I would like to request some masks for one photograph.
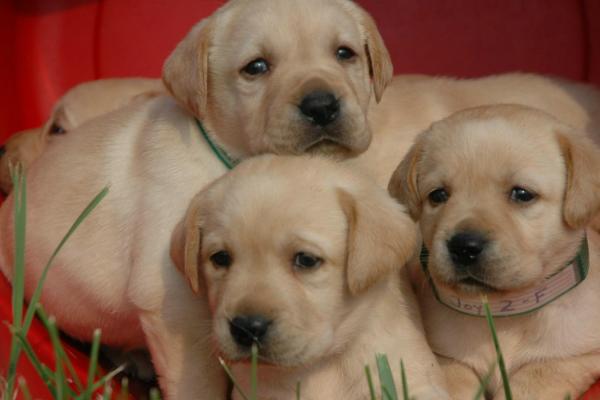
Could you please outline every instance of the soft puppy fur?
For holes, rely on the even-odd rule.
[[[571,116],[573,125],[583,128],[590,120],[585,96],[578,97],[555,81],[523,75],[464,81],[410,76],[395,80],[390,96],[383,91],[392,78],[391,60],[371,17],[354,2],[345,0],[234,0],[190,30],[165,63],[163,80],[171,95],[145,98],[82,124],[44,151],[28,170],[28,223],[36,228],[27,230],[26,296],[30,293],[55,245],[57,232],[66,232],[80,212],[103,186],[110,185],[110,193],[58,255],[46,282],[42,300],[47,311],[55,315],[61,328],[78,339],[89,340],[95,328],[102,328],[104,343],[127,348],[148,346],[166,399],[223,399],[226,386],[223,371],[201,344],[211,333],[205,322],[211,315],[177,272],[168,255],[171,234],[197,190],[227,172],[199,131],[195,118],[201,119],[211,139],[235,159],[265,153],[326,154],[339,159],[364,154],[354,160],[383,186],[415,135],[432,121],[463,107],[515,98]],[[13,262],[12,199],[10,195],[0,211],[0,268],[10,279]]]
[[[300,381],[303,399],[368,399],[369,392],[364,375],[364,366],[368,364],[375,370],[375,353],[388,354],[396,380],[400,381],[399,360],[404,359],[411,393],[419,399],[438,399],[449,398],[445,392],[443,377],[425,340],[415,299],[405,274],[399,271],[416,250],[416,228],[405,210],[372,181],[334,163],[320,158],[263,156],[246,161],[194,197],[185,217],[173,234],[171,255],[195,292],[209,302],[212,318],[212,342],[216,347],[215,352],[231,362],[236,378],[248,393],[250,372],[248,361],[252,342],[257,342],[259,353],[259,399],[294,399],[296,383]]]
[[[124,106],[141,94],[150,96],[165,92],[160,80],[140,78],[122,78],[120,79],[104,79],[82,83],[69,90],[57,102],[47,122],[41,127],[30,129],[13,134],[2,147],[3,151],[0,157],[0,190],[7,195],[12,189],[12,180],[10,176],[9,165],[21,164],[25,170],[34,162],[47,146],[86,121]]]
[[[389,186],[390,193],[407,206],[413,218],[419,222],[424,244],[430,253],[428,268],[437,287],[444,288],[461,297],[477,299],[483,293],[491,300],[507,298],[511,293],[541,284],[545,278],[564,267],[577,254],[582,238],[587,234],[589,245],[589,275],[579,286],[538,310],[526,315],[496,318],[496,326],[509,374],[514,398],[558,399],[566,397],[577,398],[600,376],[600,313],[599,236],[586,228],[600,208],[600,151],[590,140],[570,127],[540,111],[519,106],[501,105],[465,110],[435,124],[418,138],[407,156],[394,173]],[[437,302],[422,275],[419,297],[427,334],[435,353],[439,355],[454,397],[460,399],[471,398],[496,357],[485,319],[461,314]],[[472,236],[471,240],[483,240],[469,262],[461,261],[460,251],[453,250],[454,239],[465,232]],[[504,399],[501,381],[497,372],[486,389],[487,398]]]
[[[26,296],[30,296],[43,266],[56,245],[56,234],[67,231],[71,223],[101,188],[110,185],[110,193],[59,254],[47,280],[41,302],[63,330],[80,340],[90,340],[94,329],[102,328],[104,344],[128,348],[149,347],[165,399],[216,399],[225,398],[225,374],[215,358],[206,352],[208,309],[203,309],[169,258],[170,235],[197,190],[227,172],[202,135],[195,119],[200,118],[210,137],[234,158],[269,152],[335,154],[344,157],[366,150],[371,137],[365,117],[372,91],[379,97],[392,74],[387,52],[370,16],[352,2],[342,1],[237,0],[227,3],[222,9],[193,28],[165,63],[163,79],[173,96],[149,96],[80,125],[47,147],[27,171],[28,223],[37,229],[27,229]],[[5,276],[12,277],[13,244],[12,195],[0,210],[0,265]],[[270,70],[263,72],[265,52],[269,52]],[[311,40],[316,33],[321,40]]]

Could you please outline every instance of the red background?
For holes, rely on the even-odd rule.
[[[216,9],[224,1],[210,0],[0,0],[0,142],[14,131],[40,125],[48,116],[53,103],[68,89],[79,82],[101,78],[135,76],[158,77],[164,59],[193,24]],[[376,18],[393,59],[396,73],[421,73],[469,77],[509,71],[522,71],[549,74],[600,84],[600,0],[358,0]],[[0,320],[9,318],[9,287],[0,277]],[[8,341],[7,330],[0,326],[0,371],[3,370]],[[587,399],[600,398],[600,393],[592,391]],[[42,330],[34,332],[44,344]],[[85,369],[85,358],[80,365]]]

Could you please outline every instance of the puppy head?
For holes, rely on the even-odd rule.
[[[221,142],[236,156],[254,155],[266,152],[280,154],[325,153],[340,157],[353,156],[366,150],[371,140],[366,114],[372,91],[378,101],[393,72],[389,55],[371,17],[355,3],[347,0],[233,0],[194,27],[166,61],[163,72],[163,80],[170,91],[190,112],[199,117],[218,135]]]
[[[369,180],[358,178],[335,163],[315,158],[263,156],[246,161],[229,174],[198,194],[193,200],[185,218],[173,234],[171,256],[177,266],[185,275],[194,291],[206,293],[213,317],[214,334],[219,350],[226,359],[235,360],[248,359],[251,343],[258,342],[261,362],[283,366],[295,366],[326,357],[341,349],[359,333],[369,314],[369,307],[387,282],[385,277],[399,269],[414,252],[416,231],[414,224],[401,206]]]
[[[394,173],[389,186],[390,193],[409,207],[412,217],[419,220],[424,242],[430,252],[429,268],[435,283],[465,293],[498,292],[516,290],[538,283],[542,278],[564,266],[576,254],[584,227],[600,209],[600,155],[588,139],[540,111],[518,106],[503,105],[479,108],[463,111],[435,124],[418,138],[412,149]]]
[[[82,83],[69,90],[56,104],[48,120],[43,127],[27,130],[13,134],[5,144],[0,152],[0,189],[7,195],[12,189],[12,182],[9,171],[9,165],[21,164],[26,170],[32,162],[36,160],[48,144],[88,121],[99,116],[125,106],[139,96],[153,96],[165,92],[161,82],[155,79],[132,78],[124,79],[107,79]]]
[[[104,79],[82,83],[71,88],[56,104],[48,121],[44,127],[42,135],[48,140],[66,133],[92,119],[123,107],[128,104],[139,96],[152,96],[166,92],[160,81],[155,79],[135,78],[123,78],[121,79]]]

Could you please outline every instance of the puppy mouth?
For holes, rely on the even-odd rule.
[[[304,146],[303,145],[302,153],[321,155],[335,156],[344,159],[354,156],[356,152],[348,146],[336,139],[326,136],[317,139]]]

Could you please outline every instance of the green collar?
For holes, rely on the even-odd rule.
[[[587,276],[589,268],[589,252],[587,239],[585,235],[576,255],[566,266],[546,278],[538,286],[509,294],[500,298],[489,301],[490,309],[494,317],[503,317],[523,315],[531,313],[554,301],[580,284]],[[421,265],[436,298],[442,304],[461,313],[473,316],[485,317],[482,300],[467,299],[460,297],[455,293],[443,288],[436,288],[428,269],[428,263],[429,253],[423,245],[420,257]]]
[[[202,123],[199,119],[195,118],[196,123],[202,135],[208,144],[211,149],[220,161],[225,165],[227,169],[232,170],[240,161],[240,160],[232,158],[225,150],[213,141],[208,133],[205,129]]]

